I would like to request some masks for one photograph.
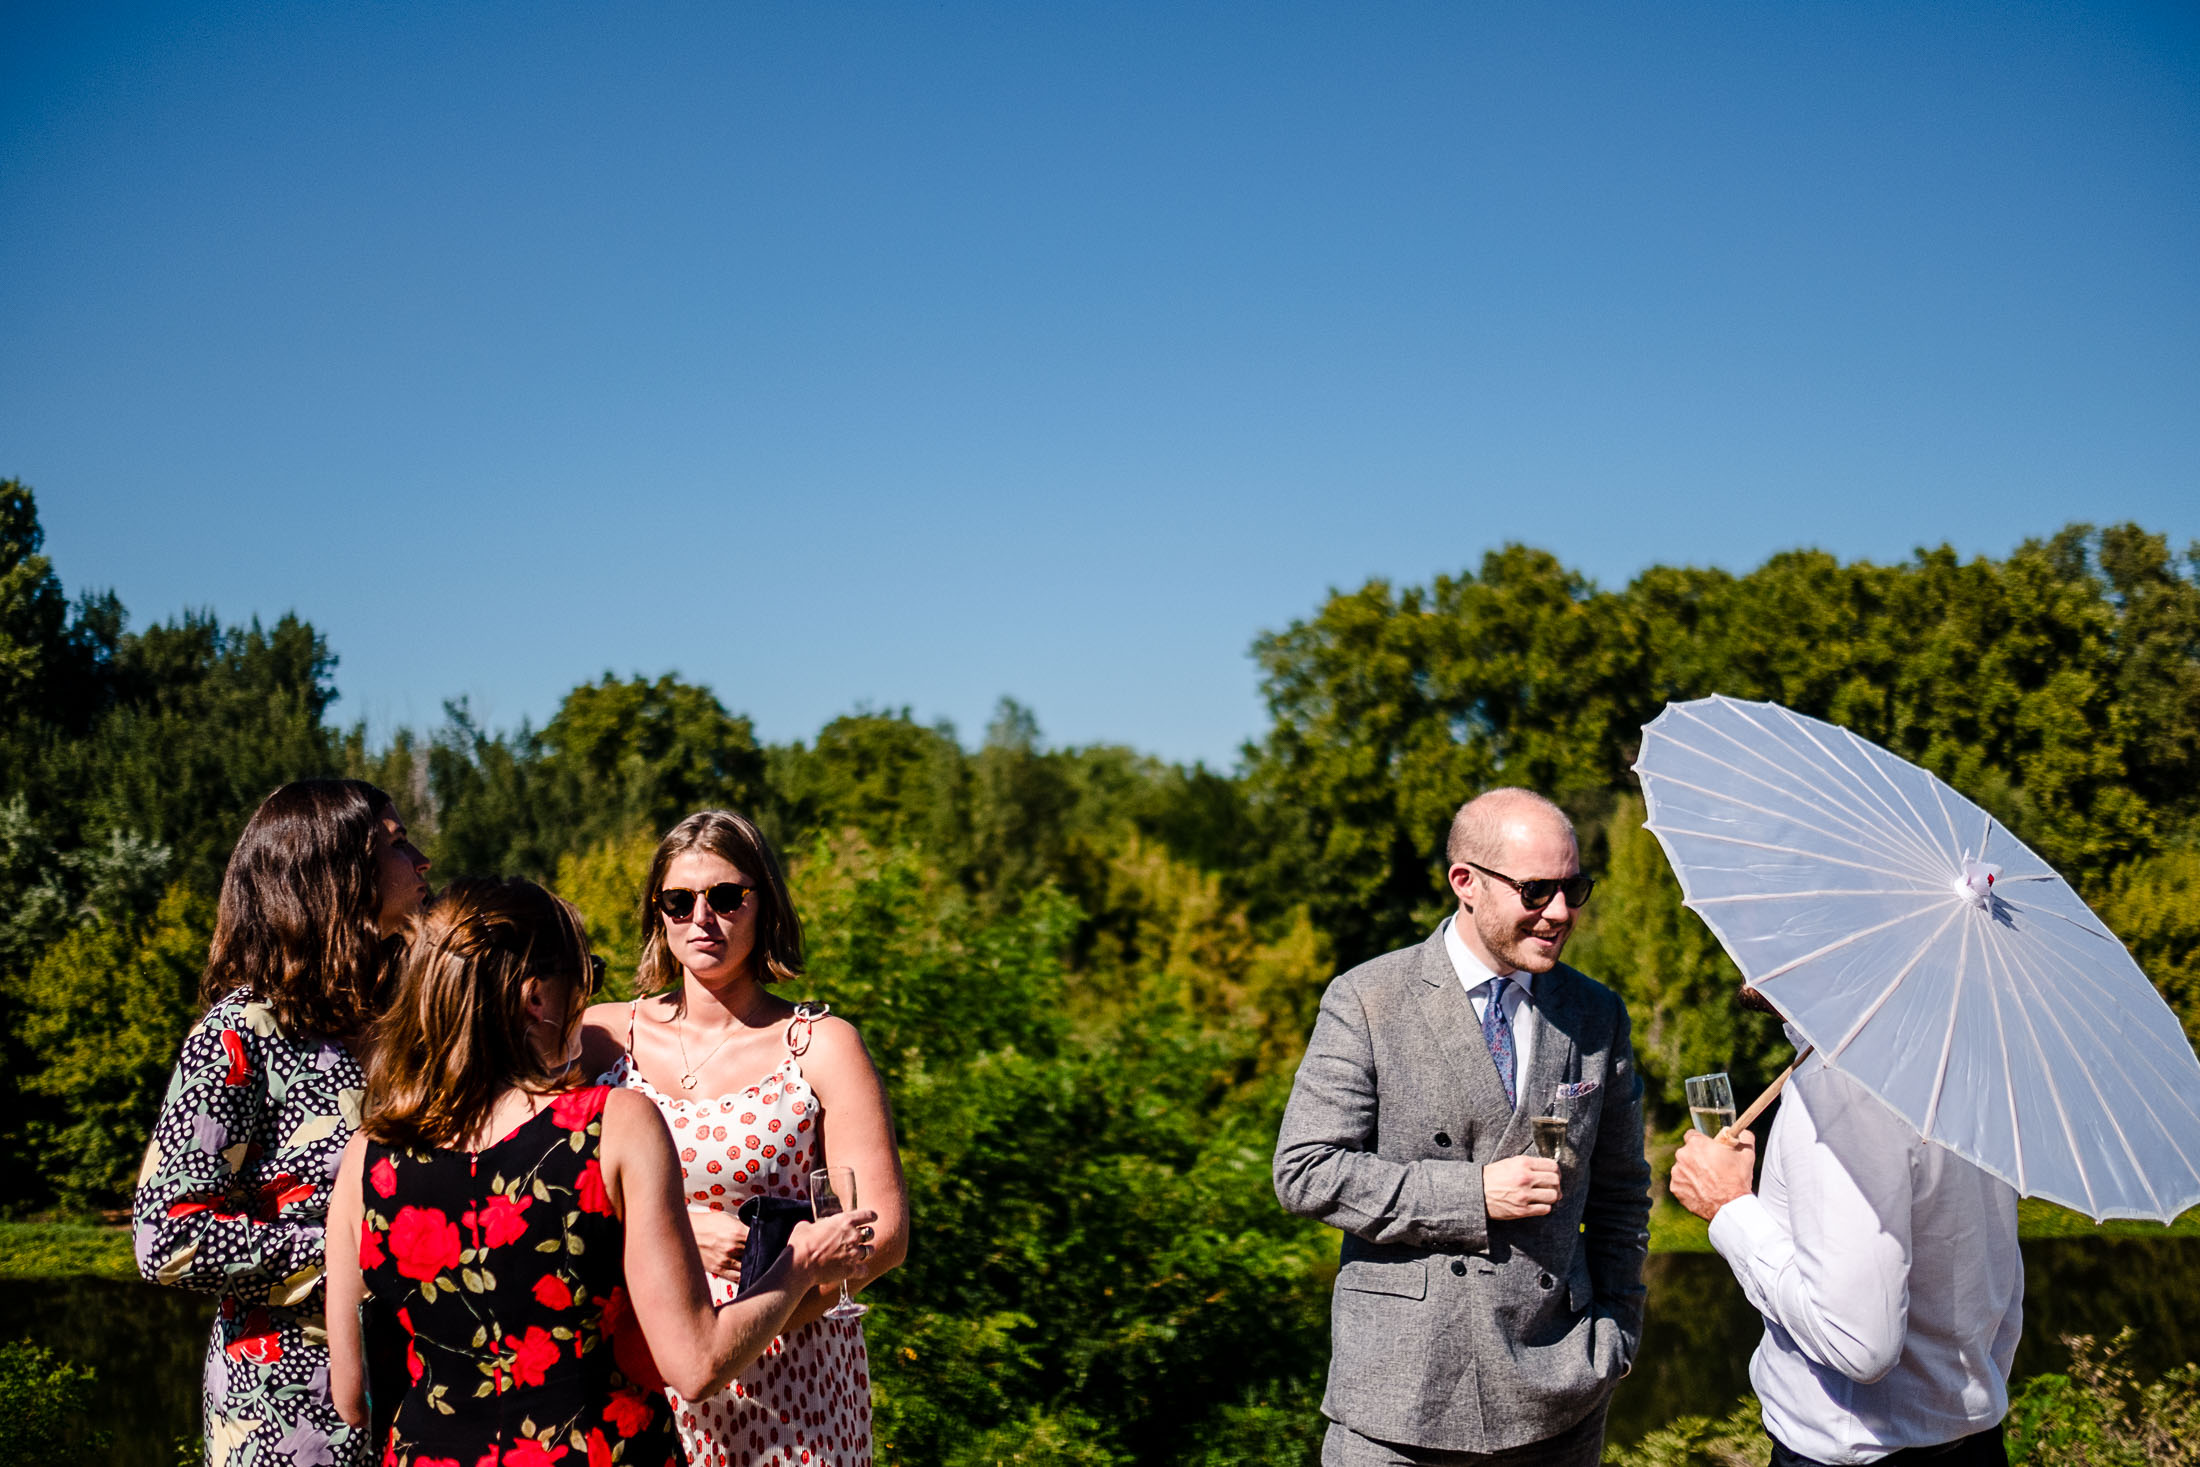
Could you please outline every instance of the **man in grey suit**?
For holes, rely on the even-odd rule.
[[[1446,845],[1458,908],[1426,941],[1363,963],[1330,983],[1283,1120],[1273,1165],[1277,1195],[1286,1209],[1342,1229],[1323,1455],[1325,1467],[1390,1465],[1594,1467],[1612,1386],[1629,1368],[1640,1339],[1649,1201],[1641,1096],[1625,1007],[1614,993],[1558,961],[1578,909],[1590,894],[1571,824],[1553,803],[1525,789],[1498,789],[1460,808]],[[1556,1160],[1536,1155],[1534,1118],[1564,1114],[1567,1128]]]

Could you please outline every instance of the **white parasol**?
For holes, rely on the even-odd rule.
[[[2200,1063],[2174,1015],[2114,935],[2054,871],[1989,815],[1932,775],[1839,727],[1771,704],[1714,697],[1670,705],[1646,728],[1637,764],[1652,829],[1678,873],[1687,905],[1711,927],[1747,978],[1821,1055],[1883,1100],[1919,1132],[2032,1195],[2103,1217],[2171,1218],[2200,1200]]]

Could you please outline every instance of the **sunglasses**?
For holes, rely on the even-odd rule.
[[[675,921],[687,921],[693,913],[697,897],[701,896],[713,912],[722,917],[730,917],[741,909],[754,887],[732,882],[715,883],[702,892],[683,888],[662,888],[656,896],[655,905],[664,916]]]
[[[1517,892],[1525,909],[1530,912],[1541,913],[1560,892],[1564,894],[1569,907],[1579,907],[1586,903],[1595,885],[1594,878],[1582,872],[1563,878],[1537,878],[1521,881],[1470,861],[1462,862],[1474,870],[1508,885]]]

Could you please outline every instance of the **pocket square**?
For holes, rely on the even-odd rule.
[[[1599,1089],[1601,1083],[1592,1079],[1559,1085],[1557,1094],[1563,1099],[1578,1099],[1586,1097]]]

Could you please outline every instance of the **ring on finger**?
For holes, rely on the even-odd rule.
[[[860,1242],[867,1243],[871,1242],[873,1237],[873,1228],[867,1224],[859,1227],[857,1235]]]

